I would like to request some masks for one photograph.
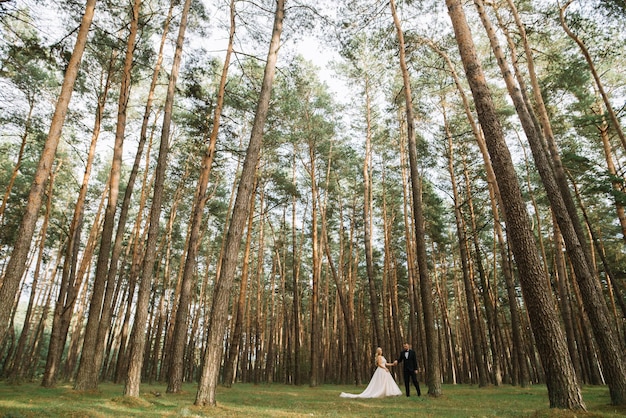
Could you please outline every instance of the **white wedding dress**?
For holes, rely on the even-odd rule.
[[[383,356],[380,360],[382,367],[377,367],[366,389],[361,394],[353,394],[342,392],[339,396],[345,398],[377,398],[391,396],[399,396],[403,394],[388,370],[384,368],[386,364],[386,360]]]

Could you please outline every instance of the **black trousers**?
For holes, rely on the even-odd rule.
[[[421,396],[421,392],[418,380],[417,379],[415,371],[405,370],[404,371],[404,380],[406,391],[407,398],[410,394],[410,381],[412,381],[416,389],[418,397],[419,396]]]

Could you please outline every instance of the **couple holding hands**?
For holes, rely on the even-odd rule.
[[[417,359],[415,351],[411,349],[409,343],[403,343],[403,349],[397,359],[392,363],[388,363],[382,353],[382,348],[378,347],[376,351],[375,361],[377,368],[365,391],[359,394],[351,394],[343,392],[339,396],[347,398],[374,398],[390,396],[400,396],[402,393],[387,367],[394,366],[399,363],[403,363],[403,373],[406,391],[406,397],[410,396],[410,382],[414,384],[418,396],[422,396],[417,378]]]

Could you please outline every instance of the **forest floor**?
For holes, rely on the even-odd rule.
[[[347,399],[339,397],[340,392],[360,393],[365,387],[329,384],[314,388],[304,386],[235,384],[232,388],[219,387],[217,393],[217,406],[200,408],[193,405],[197,385],[186,385],[180,394],[166,394],[164,384],[142,385],[140,398],[126,398],[122,396],[123,386],[106,383],[101,384],[96,392],[78,392],[73,390],[71,385],[60,385],[53,389],[44,389],[37,383],[10,384],[0,381],[0,417],[234,417],[409,417],[546,417],[550,418],[577,417],[626,417],[626,407],[611,406],[608,390],[606,386],[585,386],[582,390],[587,412],[550,409],[546,386],[537,385],[526,388],[507,386],[480,388],[468,385],[444,385],[442,397],[417,396],[376,399]],[[423,393],[427,390],[422,382]]]

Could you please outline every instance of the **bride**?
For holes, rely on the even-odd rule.
[[[353,394],[342,392],[339,397],[348,398],[377,398],[389,396],[400,396],[402,393],[389,371],[386,367],[394,365],[392,363],[388,363],[383,355],[382,348],[378,347],[376,351],[375,359],[376,369],[366,389],[361,394]]]

